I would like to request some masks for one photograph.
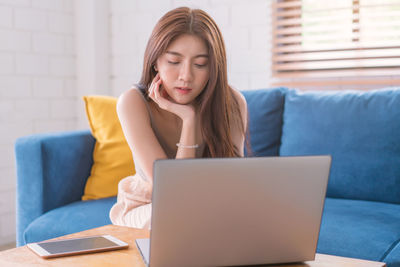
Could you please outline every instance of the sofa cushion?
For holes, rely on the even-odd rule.
[[[74,202],[65,206],[52,210],[35,219],[26,229],[23,235],[25,243],[36,242],[44,240],[93,228],[109,224],[111,224],[108,212],[116,201],[116,197],[95,200],[81,201]]]
[[[250,141],[252,153],[250,155],[255,156],[278,156],[279,151],[282,123],[282,118],[285,95],[287,88],[281,87],[277,88],[252,90],[241,91],[247,101],[249,121],[249,125]],[[244,155],[249,155],[247,149]]]
[[[339,199],[327,198],[325,202],[319,239],[317,249],[317,253],[359,258],[370,260],[386,262],[388,267],[400,265],[400,256],[393,257],[394,249],[399,242],[400,238],[400,205],[387,203],[357,200]]]
[[[118,117],[116,109],[117,102],[117,98],[109,96],[84,96],[86,111],[91,131],[96,141],[93,153],[93,164],[90,175],[87,181],[82,199],[83,200],[103,198],[117,195],[119,181],[127,176],[135,174],[135,171],[132,153],[123,133]]]
[[[355,91],[323,92],[302,92],[295,90],[291,90],[286,95],[283,119],[282,142],[280,149],[280,155],[305,155],[328,154],[332,155],[332,165],[330,179],[328,186],[327,196],[340,198],[359,199],[400,203],[400,89],[392,88],[365,92]]]

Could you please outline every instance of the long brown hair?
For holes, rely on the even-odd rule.
[[[243,122],[238,102],[234,95],[233,89],[228,85],[227,76],[227,67],[225,45],[220,31],[217,25],[211,17],[205,12],[199,9],[191,9],[187,7],[181,7],[170,11],[161,18],[156,25],[148,41],[144,56],[143,70],[139,86],[146,91],[147,91],[156,74],[154,67],[158,58],[165,52],[169,44],[179,36],[183,34],[193,34],[203,39],[208,46],[210,70],[209,80],[205,88],[196,100],[199,107],[200,116],[201,130],[205,143],[205,149],[202,157],[236,157],[240,155],[238,148],[234,146],[232,138],[232,129],[239,130],[245,135],[246,131]]]

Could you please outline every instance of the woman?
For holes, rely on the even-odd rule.
[[[151,216],[151,200],[153,176],[152,169],[154,160],[167,158],[238,157],[243,156],[247,117],[247,108],[245,99],[241,94],[230,87],[227,82],[227,69],[225,48],[221,34],[216,24],[208,14],[201,10],[183,7],[170,11],[159,20],[151,35],[145,52],[142,76],[139,85],[123,93],[118,99],[117,110],[124,134],[133,154],[137,174],[125,178],[119,183],[117,203],[113,206],[110,212],[111,221],[115,224],[141,228],[149,228]]]

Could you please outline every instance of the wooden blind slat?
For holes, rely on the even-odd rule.
[[[353,16],[349,13],[350,14],[342,14],[335,16],[331,16],[328,18],[324,17],[320,17],[302,18],[296,18],[282,19],[274,20],[273,23],[273,27],[292,26],[308,24],[317,23],[329,24],[333,21],[340,21],[342,25],[344,20],[349,22],[347,23],[351,23],[353,18],[357,18],[360,16]]]
[[[272,10],[272,14],[276,16],[277,17],[294,17],[298,16],[298,17],[302,15],[302,13],[303,13],[301,9],[291,9],[287,10],[279,10],[281,11]]]
[[[274,2],[273,4],[273,8],[275,9],[288,8],[292,8],[296,7],[301,8],[302,4],[301,0],[297,0],[299,1],[282,1]]]
[[[323,81],[314,81],[310,80],[304,81],[295,81],[297,82],[289,81],[284,81],[282,76],[279,82],[272,81],[271,85],[282,86],[297,88],[300,86],[314,86],[312,87],[318,86],[319,90],[323,89],[327,89],[330,87],[334,87],[331,89],[337,90],[337,85],[344,85],[348,88],[352,85],[377,85],[381,86],[383,85],[392,86],[400,84],[400,79],[369,79],[363,80],[359,79],[355,80],[345,79],[334,79],[334,77],[329,80],[324,79]],[[368,90],[368,88],[365,89]]]
[[[385,8],[389,9],[398,6],[398,2],[394,1],[393,3],[387,3],[381,2],[383,3],[369,4],[359,4],[353,5],[351,6],[347,4],[348,2],[341,1],[341,2],[337,1],[335,6],[323,7],[321,8],[315,7],[308,9],[309,8],[303,9],[305,8],[301,9],[305,12],[314,13],[320,13],[321,11],[332,10],[341,10],[345,9],[358,10],[362,8],[368,8],[372,9]]]
[[[350,44],[346,43],[330,44],[322,46],[322,45],[307,46],[297,45],[279,46],[273,47],[272,51],[276,57],[280,53],[297,53],[304,52],[304,53],[324,51],[348,51],[364,49],[382,49],[397,48],[400,46],[397,44],[391,44],[376,42],[377,43],[359,44],[352,43]]]
[[[391,8],[395,8],[395,5],[374,5],[372,6],[358,6],[363,16],[370,17],[394,17],[398,15],[399,11]],[[327,9],[316,9],[311,11],[303,10],[299,8],[294,9],[292,8],[290,9],[272,10],[272,14],[276,17],[294,17],[298,16],[299,17],[304,14],[304,15],[317,16],[321,16],[321,13],[326,12]],[[352,10],[355,8],[350,9],[347,7],[339,7],[334,9],[333,12],[332,9],[327,10],[335,16],[341,11]],[[370,13],[365,12],[370,10]]]
[[[341,60],[321,61],[301,62],[297,63],[277,64],[273,65],[273,70],[280,71],[287,71],[310,70],[337,69],[365,68],[374,67],[396,67],[400,66],[400,58],[380,58],[378,59],[370,59],[348,60]]]
[[[400,26],[400,19],[394,20],[388,20],[387,17],[381,17],[386,20],[379,20],[377,16],[373,16],[364,18],[358,15],[354,16],[345,16],[332,17],[329,19],[323,19],[323,18],[306,21],[301,18],[297,18],[281,20],[274,21],[272,27],[279,30],[284,27],[291,27],[306,30],[311,30],[315,28],[333,27],[332,22],[339,21],[339,22],[336,26],[338,29],[340,26],[354,29],[366,27],[371,28],[380,28],[384,27],[389,28],[396,27]],[[365,20],[365,22],[358,24],[352,23],[352,19]],[[312,24],[308,25],[305,23],[317,23],[320,22],[319,24]],[[399,15],[400,18],[400,12]]]
[[[359,69],[355,68],[350,70],[346,69],[347,70],[323,70],[307,71],[285,72],[279,72],[273,76],[281,79],[291,79],[296,78],[301,79],[299,78],[306,79],[318,78],[331,77],[352,77],[375,76],[383,76],[381,77],[390,76],[394,76],[399,74],[400,68],[385,68],[379,67],[381,68],[371,68],[365,69],[367,68]]]
[[[339,42],[340,41],[344,44],[347,39],[349,44],[351,44],[351,40],[354,38],[359,38],[361,34],[357,33],[353,33],[351,32],[346,35],[334,34],[328,35],[324,35],[302,36],[295,36],[279,37],[278,36],[274,42],[274,44],[286,44],[299,43],[303,43],[303,45],[307,45],[307,41],[310,44],[315,44],[318,42],[323,42],[327,43],[329,41],[334,44]]]
[[[280,54],[274,57],[273,60],[275,62],[285,62],[308,61],[335,60],[340,59],[354,59],[377,58],[389,58],[394,56],[392,55],[398,55],[400,58],[400,47],[398,48],[380,49],[376,50],[372,49],[352,50],[348,51],[338,51],[322,52],[304,53],[300,53]]]
[[[308,45],[319,43],[323,46],[326,45],[321,42],[329,43],[328,42],[335,44],[339,42],[344,43],[347,41],[348,45],[351,45],[353,39],[360,39],[358,43],[363,43],[363,38],[369,38],[368,43],[375,39],[376,40],[382,40],[382,38],[392,39],[397,40],[397,44],[400,43],[400,34],[396,35],[388,30],[376,31],[376,32],[365,30],[360,31],[362,32],[349,32],[345,34],[341,34],[336,32],[329,34],[314,34],[303,36],[299,36],[293,35],[281,37],[275,37],[274,44],[282,44],[303,43],[303,45]]]

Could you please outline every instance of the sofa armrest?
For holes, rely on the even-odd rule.
[[[16,226],[17,238],[17,245],[23,245],[23,233],[27,226],[35,219],[48,211],[72,202],[80,200],[83,194],[86,181],[89,175],[93,161],[92,156],[95,140],[89,131],[79,131],[31,135],[17,139],[15,145],[15,150],[17,174],[17,222]]]

